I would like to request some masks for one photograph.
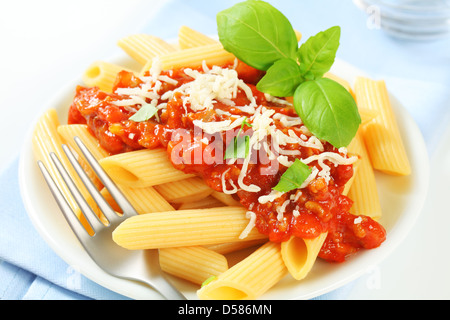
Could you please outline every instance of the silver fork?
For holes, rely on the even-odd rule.
[[[137,214],[135,210],[78,137],[75,140],[86,159],[103,184],[123,211],[121,215],[115,212],[93,184],[74,156],[70,149],[65,145],[62,146],[70,162],[104,215],[108,221],[105,226],[87,203],[74,183],[67,171],[54,153],[50,153],[50,156],[90,225],[95,234],[90,235],[80,222],[42,162],[38,161],[39,167],[51,191],[70,226],[85,250],[96,264],[105,271],[113,276],[125,279],[139,281],[150,286],[161,294],[164,298],[172,300],[182,300],[187,299],[171,283],[159,266],[159,255],[157,249],[149,250],[128,250],[117,245],[112,239],[112,231],[125,219]]]

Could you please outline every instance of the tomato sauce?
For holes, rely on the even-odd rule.
[[[248,106],[249,100],[243,90],[239,90],[233,100],[234,105],[216,101],[213,109],[197,110],[193,111],[184,103],[182,93],[174,91],[173,95],[154,117],[146,121],[136,122],[129,119],[140,106],[127,107],[119,106],[114,103],[130,97],[115,93],[104,93],[97,88],[78,87],[68,115],[68,124],[86,124],[101,146],[113,154],[146,148],[166,148],[174,167],[187,173],[193,173],[203,178],[212,189],[222,192],[239,185],[238,180],[243,166],[241,161],[224,161],[224,153],[228,145],[225,134],[210,136],[195,134],[194,121],[218,122],[230,119],[230,115],[245,116],[251,118],[250,114],[235,106]],[[316,177],[307,187],[284,193],[272,201],[261,203],[259,197],[269,194],[287,168],[276,161],[264,159],[264,155],[260,152],[249,164],[242,183],[259,187],[259,192],[244,191],[241,187],[233,195],[243,206],[256,214],[255,227],[272,241],[279,242],[285,241],[294,236],[311,239],[327,231],[327,237],[319,255],[323,259],[330,261],[341,262],[361,248],[368,249],[377,247],[385,240],[386,232],[380,224],[369,217],[363,216],[358,217],[348,213],[353,201],[342,194],[345,184],[353,175],[353,165],[334,165],[326,162],[330,168],[330,178],[328,182],[322,177]],[[262,105],[280,114],[290,117],[297,117],[296,113],[289,105],[267,100],[265,95],[257,90],[255,85],[263,74],[259,71],[239,63],[236,69],[239,76],[250,88],[258,106]],[[176,85],[163,82],[158,92],[162,94],[175,89],[193,80],[183,69],[160,73],[177,81]],[[118,75],[113,91],[119,88],[136,88],[142,85],[143,80],[126,71],[121,71]],[[287,150],[299,150],[303,158],[322,152],[316,149],[292,143],[282,146]],[[278,120],[273,120],[278,130],[287,134],[290,129],[299,136],[303,133],[300,126],[285,126]],[[331,144],[323,142],[324,152],[339,152]],[[243,133],[252,134],[252,126],[242,126],[234,130],[241,129]],[[202,154],[201,159],[193,158],[195,154]],[[309,165],[319,166],[317,160]],[[281,206],[283,211],[281,220],[279,213]],[[287,156],[292,160],[296,156]]]

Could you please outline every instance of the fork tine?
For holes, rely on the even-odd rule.
[[[139,214],[132,205],[126,198],[120,190],[103,169],[88,149],[83,143],[79,137],[75,137],[74,139],[80,149],[88,162],[100,180],[122,210],[124,216],[130,216]]]
[[[97,189],[88,176],[84,170],[76,159],[72,152],[67,146],[63,144],[62,147],[73,167],[77,173],[90,194],[106,218],[109,223],[118,217],[118,215]]]
[[[105,227],[101,222],[98,217],[93,211],[73,181],[71,177],[58,158],[55,153],[51,152],[50,157],[55,165],[57,169],[74,198],[76,202],[79,206],[81,211],[90,225],[93,231],[96,232],[102,227]]]
[[[43,163],[40,159],[37,163],[43,175],[46,182],[56,201],[67,221],[77,237],[81,237],[83,234],[88,236],[88,232],[77,217],[61,191]],[[91,223],[88,221],[89,225]]]

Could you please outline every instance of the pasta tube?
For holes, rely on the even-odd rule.
[[[122,186],[118,185],[119,188],[127,199],[132,205],[139,214],[144,214],[148,213],[170,211],[175,210],[169,202],[156,191],[153,187],[137,188]],[[103,189],[101,192],[111,205],[117,212],[121,212],[120,208],[117,205],[112,197],[106,189]]]
[[[254,299],[260,296],[277,283],[287,274],[287,270],[284,264],[281,254],[280,243],[267,242],[247,257],[221,274],[214,280],[197,291],[198,297],[203,300],[249,300]]]
[[[110,63],[102,61],[97,61],[90,65],[86,70],[83,75],[82,79],[85,84],[90,87],[99,87],[99,89],[106,92],[111,93],[116,80],[117,75],[120,71],[125,70],[130,72],[134,72],[133,71],[125,67]]]
[[[200,46],[212,44],[216,44],[217,41],[207,36],[202,33],[192,29],[186,26],[181,26],[178,33],[178,37],[179,45],[180,49],[187,49]]]
[[[134,34],[121,39],[118,42],[118,46],[124,50],[129,56],[140,64],[143,65],[152,60],[156,57],[171,52],[176,51],[176,48],[162,39],[151,35],[145,34]]]
[[[289,272],[297,281],[305,278],[312,268],[315,262],[321,248],[326,238],[327,233],[323,233],[316,238],[312,239],[304,239],[296,237],[292,237],[287,241],[281,243],[281,254],[285,265]]]
[[[239,236],[248,224],[248,220],[246,217],[246,209],[242,207],[219,207],[215,208],[190,210],[183,210],[155,213],[130,217],[119,225],[113,232],[113,240],[119,245],[128,249],[145,249],[203,245],[239,241]],[[254,228],[243,241],[265,238],[265,236],[261,234]]]
[[[73,150],[78,150],[78,147],[73,139],[78,136],[83,143],[93,155],[97,161],[110,155],[108,151],[101,147],[98,140],[89,132],[87,125],[81,124],[72,124],[70,125],[59,125],[57,129],[58,132],[68,145],[72,147]]]
[[[224,49],[221,43],[216,43],[202,46],[194,47],[187,49],[174,52],[159,56],[158,59],[161,65],[161,70],[166,70],[175,69],[183,67],[189,68],[193,68],[201,66],[204,60],[209,65],[225,65],[234,63],[235,56]],[[150,70],[152,63],[150,60],[145,66],[142,72]]]
[[[99,163],[112,179],[117,183],[126,186],[138,188],[143,187],[153,186],[169,182],[177,181],[195,176],[183,172],[174,168],[167,158],[167,153],[163,148],[157,149],[146,149],[114,155],[101,159]]]
[[[383,80],[377,81],[362,77],[358,77],[355,82],[355,91],[357,102],[360,107],[378,111],[379,115],[371,121],[363,126],[363,135],[372,164],[374,168],[389,174],[400,175],[409,175],[411,172],[411,168],[394,113],[392,109],[385,83]]]
[[[183,203],[188,201],[192,202],[201,200],[206,197],[210,195],[213,191],[210,187],[206,185],[202,178],[198,177],[194,177],[172,182],[170,182],[154,186],[157,192],[159,192],[168,202],[173,203]]]
[[[357,134],[351,143],[348,147],[349,152],[351,152],[360,155],[360,159],[358,162],[358,168],[352,179],[353,179],[353,183],[349,189],[348,194],[349,198],[353,200],[353,204],[349,212],[356,215],[366,215],[378,221],[381,217],[382,213],[380,201],[375,178],[375,174],[370,161],[366,147],[363,140],[361,130],[358,130]]]
[[[220,201],[224,204],[230,206],[239,206],[241,205],[239,201],[235,200],[232,196],[232,195],[216,191],[213,191],[211,195],[211,196]]]
[[[179,205],[178,210],[197,209],[220,207],[224,206],[224,204],[218,200],[211,196],[209,196],[200,200],[194,201],[185,202]]]
[[[268,239],[255,239],[257,240],[243,241],[233,242],[229,243],[225,243],[209,245],[205,246],[207,248],[214,251],[222,254],[226,254],[244,249],[248,248],[265,243]]]
[[[225,256],[212,250],[199,246],[193,246],[195,247],[164,248],[159,250],[159,259],[162,271],[199,285],[212,276],[217,276],[228,269],[228,262]]]
[[[92,229],[86,220],[79,207],[72,194],[64,182],[56,167],[50,157],[50,153],[54,152],[66,169],[83,196],[87,199],[89,199],[89,193],[67,158],[62,148],[63,139],[61,137],[58,133],[57,129],[60,123],[55,109],[50,109],[43,114],[38,121],[35,128],[32,141],[33,151],[36,159],[42,161],[65,197],[69,205],[76,214],[85,228],[89,233],[93,233]],[[92,202],[87,202],[92,206],[96,203]]]

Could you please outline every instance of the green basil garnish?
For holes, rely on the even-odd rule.
[[[278,183],[273,189],[280,192],[287,192],[296,189],[300,188],[303,182],[308,178],[312,171],[309,166],[305,164],[298,159],[295,159],[294,163],[284,172],[280,179]]]
[[[324,73],[328,72],[335,60],[337,50],[339,46],[340,32],[340,26],[332,27],[311,37],[299,47],[297,41],[294,30],[288,19],[278,10],[264,1],[248,0],[237,4],[221,12],[217,16],[219,39],[226,50],[232,53],[240,60],[257,69],[267,71],[265,75],[257,85],[259,91],[278,97],[294,96],[294,107],[307,128],[320,139],[327,141],[337,148],[347,146],[355,135],[361,121],[354,99],[343,87],[333,80],[323,78]]]
[[[271,5],[263,1],[249,0],[237,4],[230,8],[220,12],[217,15],[217,20],[219,40],[227,51],[232,52],[238,59],[259,70],[266,70],[276,61],[282,58],[287,58],[296,59],[298,45],[296,35],[288,19],[280,12]]]
[[[356,104],[351,94],[342,86],[338,83],[330,79],[324,78],[305,82],[300,85],[295,92],[294,97],[294,107],[306,127],[316,136],[329,142],[337,148],[344,147],[348,145],[355,135],[361,121]]]
[[[236,137],[234,137],[233,141],[227,146],[225,152],[224,159],[234,159],[245,158],[249,155],[250,146],[249,142],[250,138],[248,135],[240,136],[244,126],[252,127],[252,125],[248,122],[246,116],[238,132]]]
[[[268,70],[264,77],[259,81],[257,85],[257,89],[262,92],[267,93],[273,96],[284,97],[294,96],[293,95],[296,89],[302,81],[302,77],[300,68],[296,61],[289,59],[284,58],[275,62]]]
[[[153,117],[158,111],[158,109],[151,104],[145,104],[132,116],[128,119],[137,122],[141,122],[146,121]]]
[[[321,78],[331,67],[334,63],[337,50],[339,46],[340,32],[340,26],[334,26],[309,38],[305,43],[300,46],[297,54],[300,64],[301,75],[308,80]]]

